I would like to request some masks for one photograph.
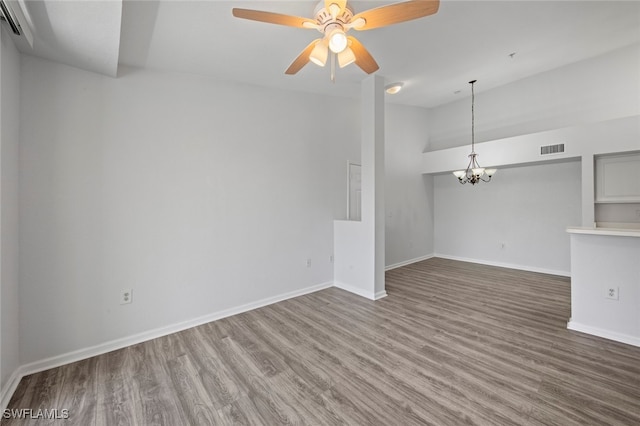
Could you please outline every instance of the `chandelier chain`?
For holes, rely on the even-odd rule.
[[[475,141],[475,130],[474,132],[475,126],[474,106],[475,102],[474,85],[475,81],[477,80],[473,80],[469,83],[471,83],[472,101],[471,109],[472,123],[471,129],[472,149],[472,153],[475,153],[474,145]]]

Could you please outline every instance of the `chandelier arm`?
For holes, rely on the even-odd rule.
[[[467,180],[469,180],[471,179],[473,174],[472,170],[473,166],[473,160],[474,158],[471,154],[470,156],[471,158],[465,171],[465,176]]]
[[[469,155],[472,157],[471,164],[470,163],[471,168],[481,168],[477,160],[477,154],[473,153]]]

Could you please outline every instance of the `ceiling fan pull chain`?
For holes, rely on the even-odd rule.
[[[336,55],[337,54],[333,53],[331,55],[331,80],[334,84],[335,82],[335,63]]]

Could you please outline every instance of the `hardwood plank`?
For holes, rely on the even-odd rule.
[[[128,425],[135,424],[136,412],[136,398],[132,391],[132,383],[126,380],[123,370],[127,353],[131,348],[125,348],[99,356],[97,360],[97,373],[98,391],[95,397],[97,406],[96,421],[96,425]],[[71,408],[71,416],[75,415],[74,410]]]
[[[60,410],[65,409],[69,409],[69,417],[68,422],[75,424],[93,424],[96,422],[97,410],[97,404],[94,396],[97,391],[98,384],[96,380],[97,364],[97,358],[95,357],[73,363],[60,370],[65,376],[60,387],[59,396],[55,404]]]
[[[198,355],[193,358],[201,382],[215,408],[219,410],[231,405],[242,397],[242,393],[233,376],[227,371],[227,367],[221,359],[215,356],[215,352],[207,341],[207,333],[209,329],[206,327],[197,327],[184,331],[185,341],[190,354]]]
[[[396,404],[390,407],[384,407],[388,410],[376,414],[373,420],[369,418],[368,422],[388,418],[387,421],[392,421],[394,412],[399,407],[409,408],[402,402],[406,398],[412,401],[419,400],[418,411],[423,407],[427,411],[423,414],[428,417],[431,411],[439,411],[441,416],[449,411],[448,407],[441,404],[433,403],[429,410],[425,408],[432,402],[421,398],[419,394],[408,384],[415,375],[413,371],[407,372],[406,376],[410,381],[406,382],[388,377],[388,372],[374,361],[363,355],[367,351],[353,352],[353,346],[357,343],[348,336],[340,342],[324,334],[323,330],[317,326],[322,325],[314,321],[308,322],[301,321],[295,324],[296,328],[307,330],[306,336],[313,336],[308,344],[312,350],[304,356],[312,359],[314,364],[325,365],[327,369],[332,370],[339,383],[350,387],[351,382],[356,382],[360,385],[359,389],[354,389],[348,396],[358,395],[364,391],[366,385],[366,397],[374,401],[378,398],[378,393],[384,393],[379,397],[383,401],[381,405],[386,404],[392,388]],[[365,376],[362,375],[363,365],[368,365],[376,370]],[[338,358],[333,353],[344,354],[348,352],[350,356]],[[442,371],[438,369],[438,376]],[[378,409],[375,405],[373,410]],[[420,420],[426,422],[425,418]],[[396,368],[397,364],[391,367]],[[331,389],[335,391],[336,387]]]
[[[145,344],[138,344],[128,348],[122,378],[131,384],[131,393],[141,406],[140,410],[134,410],[135,418],[135,423],[156,426],[166,425],[170,426],[183,424],[181,418],[176,415],[178,411],[173,387],[169,386],[165,378],[165,371],[157,362],[148,362],[158,358],[153,345]]]
[[[385,359],[380,363],[377,354],[373,351],[373,356],[369,356],[372,350],[368,343],[361,340],[359,335],[363,334],[335,325],[344,333],[342,337],[346,346],[356,347],[360,350],[349,354],[359,362],[353,366],[354,370],[363,364],[367,365],[368,370],[373,370],[375,374],[372,379],[360,379],[361,381],[372,380],[375,384],[375,388],[384,388],[384,395],[380,395],[381,399],[395,398],[397,405],[403,405],[402,400],[413,404],[404,406],[411,408],[414,415],[421,415],[426,416],[420,420],[425,422],[434,410],[452,415],[448,422],[460,417],[460,413],[452,412],[448,398],[437,401],[435,397],[425,398],[426,394],[433,395],[433,390],[424,388],[423,384],[413,379],[414,375],[408,370],[406,376],[396,377],[403,371],[401,367],[402,357],[395,357],[393,351],[388,351],[389,359]],[[491,418],[498,419],[504,424],[519,424],[521,417],[521,410],[506,409],[507,413],[491,411]],[[440,368],[452,374],[450,366],[441,365]],[[352,369],[345,375],[350,377],[358,374]],[[528,405],[529,398],[526,394],[521,404]],[[470,399],[464,402],[472,406],[478,402]],[[422,410],[428,402],[433,407],[423,412]],[[458,392],[455,399],[459,400],[465,394]],[[324,320],[319,317],[313,319],[320,323]],[[387,364],[392,366],[393,371],[388,370]],[[509,398],[514,399],[513,394],[507,394]],[[477,409],[475,415],[477,416],[481,414]],[[358,348],[358,343],[364,345]],[[393,406],[387,409],[393,411]],[[342,320],[335,323],[342,324]],[[370,336],[374,331],[369,331]],[[382,341],[376,340],[377,344]],[[455,379],[455,375],[450,376]],[[380,379],[380,383],[375,382]]]
[[[174,396],[179,402],[178,406],[180,415],[185,424],[198,425],[214,424],[219,420],[218,413],[209,397],[207,392],[201,382],[196,369],[190,359],[189,355],[183,354],[174,359],[168,361],[169,372],[174,391]]]
[[[565,329],[570,313],[570,281],[566,278],[435,258],[386,272],[388,297],[374,302],[335,288],[329,288],[96,357],[23,378],[9,404],[9,408],[70,408],[70,420],[60,421],[2,419],[1,425],[55,424],[80,425],[163,425],[200,424],[241,425],[288,424],[337,425],[512,424],[525,425],[640,424],[640,349]]]
[[[219,415],[221,420],[221,424],[228,425],[241,425],[246,426],[253,425],[257,426],[265,424],[263,418],[259,416],[257,409],[252,400],[246,396],[242,396],[218,410]]]

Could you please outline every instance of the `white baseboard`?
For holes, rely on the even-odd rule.
[[[334,287],[338,288],[371,300],[376,300],[386,296],[386,291],[376,293],[359,288],[352,285],[336,281],[334,283]]]
[[[326,282],[298,290],[263,299],[236,307],[220,311],[189,320],[110,341],[86,348],[81,349],[23,365],[15,371],[2,393],[2,404],[8,403],[21,378],[28,375],[92,357],[174,333],[220,319],[252,310],[285,300],[322,290],[333,286],[333,282]],[[7,405],[2,405],[3,410]]]
[[[22,377],[25,375],[21,373],[20,367],[9,377],[6,384],[0,391],[0,412],[3,412],[9,404],[10,400],[18,386]]]
[[[640,347],[640,337],[633,336],[602,329],[595,327],[590,326],[575,322],[570,320],[567,324],[567,329],[593,335],[615,341],[635,346]]]
[[[388,271],[394,269],[411,264],[425,260],[429,259],[435,256],[434,255],[433,253],[427,255],[408,260],[389,265],[385,267],[385,271]]]
[[[378,300],[383,298],[387,296],[388,295],[386,291],[387,290],[383,290],[378,292],[377,291],[374,295],[374,299],[372,300]]]
[[[500,267],[520,270],[547,274],[568,277],[572,276],[571,275],[570,271],[551,270],[551,269],[534,267],[516,264],[488,261],[484,260],[468,258],[437,253],[432,256],[435,257],[460,261]]]

